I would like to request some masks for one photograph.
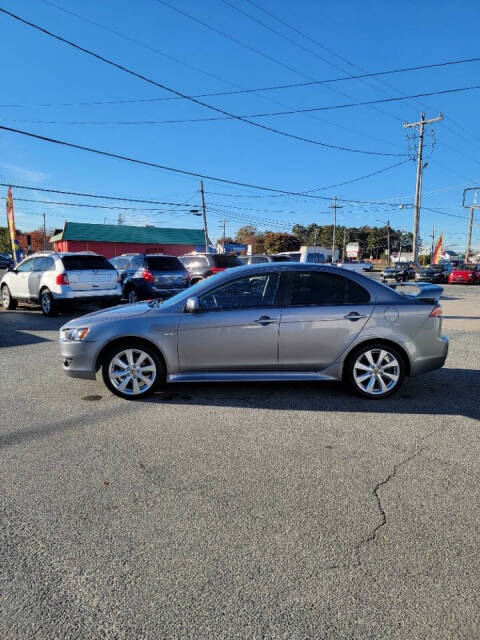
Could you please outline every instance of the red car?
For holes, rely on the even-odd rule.
[[[448,279],[449,284],[480,284],[480,263],[478,264],[464,264],[454,268]]]

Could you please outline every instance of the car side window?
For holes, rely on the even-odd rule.
[[[45,270],[44,267],[45,260],[44,257],[38,257],[40,258],[35,258],[33,262],[33,271],[36,272],[42,272]]]
[[[256,256],[251,258],[251,264],[264,263],[268,262],[268,259],[262,256]]]
[[[17,269],[17,271],[22,273],[25,272],[30,272],[33,270],[34,262],[35,259],[31,259],[27,260],[20,265]]]
[[[369,302],[370,296],[367,290],[353,280],[336,274],[332,274],[320,271],[307,271],[303,272],[295,272],[293,275],[290,302],[290,306],[333,305],[365,303]]]
[[[199,301],[200,308],[206,310],[220,310],[237,309],[257,307],[270,307],[275,305],[279,281],[279,273],[265,273],[255,274],[232,281],[227,284],[223,285],[201,297]]]
[[[45,257],[44,260],[43,270],[46,271],[55,271],[55,262],[53,258],[49,257]]]

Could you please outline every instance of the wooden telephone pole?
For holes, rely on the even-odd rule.
[[[404,122],[404,128],[419,128],[419,139],[416,157],[417,161],[416,182],[414,213],[413,238],[413,262],[418,264],[419,240],[419,226],[421,201],[422,181],[422,173],[424,168],[423,159],[424,129],[425,125],[443,120],[443,115],[439,114],[436,118],[429,119],[425,119],[425,113],[422,111],[420,121],[410,123]]]

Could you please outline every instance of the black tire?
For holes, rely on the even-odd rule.
[[[116,344],[108,350],[102,360],[102,374],[105,385],[114,394],[126,400],[138,400],[149,396],[160,386],[164,386],[166,379],[166,373],[163,361],[154,347],[139,341],[132,340]],[[151,379],[151,374],[155,373],[150,385],[143,390],[140,385],[144,384],[138,372],[134,373],[128,368],[128,351],[132,352],[132,361],[140,360],[142,353],[148,356],[141,362],[148,362],[147,366],[141,363],[140,367],[155,367],[155,371],[142,371],[143,378]],[[114,360],[120,361],[127,366],[125,368],[128,372],[129,380],[124,391],[118,387],[126,380],[122,377],[124,368],[117,366]],[[140,392],[135,392],[135,380]]]
[[[13,299],[11,295],[10,291],[7,285],[3,285],[1,293],[2,295],[2,303],[3,307],[7,310],[14,310],[17,308],[18,304],[17,300]]]
[[[43,288],[40,293],[40,304],[43,315],[47,317],[53,317],[57,316],[59,312],[58,307],[54,299],[52,294],[48,288]]]
[[[391,345],[380,342],[362,344],[352,351],[345,364],[344,373],[344,379],[357,394],[370,399],[379,400],[387,397],[399,390],[405,377],[406,369],[404,358],[400,352]],[[358,380],[363,376],[367,376],[363,381]],[[368,389],[373,378],[373,385]],[[370,352],[370,357],[366,354]]]
[[[133,304],[141,300],[135,288],[131,287],[133,288],[128,289],[125,295],[128,304]]]

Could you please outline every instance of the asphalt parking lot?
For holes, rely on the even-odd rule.
[[[73,380],[63,375],[58,351],[57,331],[67,318],[48,319],[32,306],[0,314],[1,414],[0,583],[0,639],[157,639],[162,638],[409,639],[480,638],[479,487],[480,287],[444,286],[444,331],[450,338],[450,352],[444,369],[407,382],[396,396],[379,402],[357,398],[337,383],[213,384],[171,386],[144,402],[131,403],[110,395],[101,382]]]

